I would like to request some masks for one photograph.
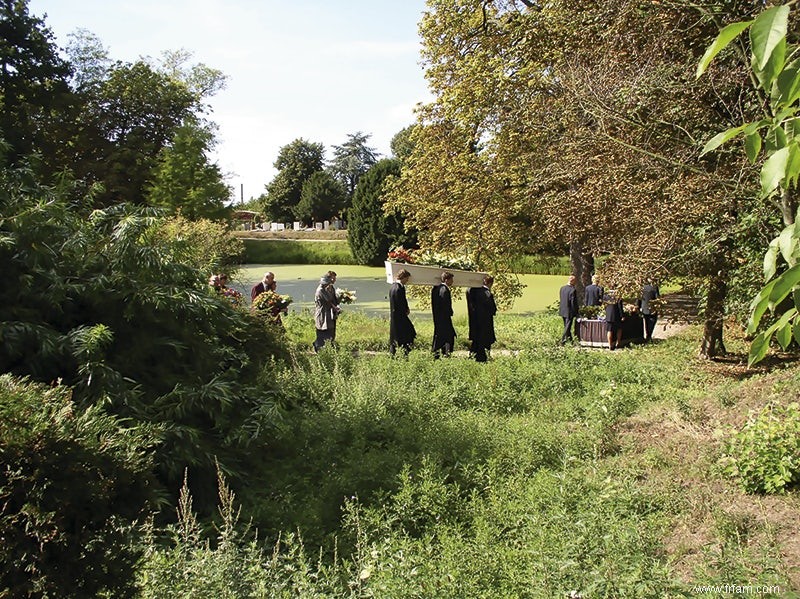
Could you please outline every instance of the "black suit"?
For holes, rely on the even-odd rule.
[[[389,295],[390,311],[390,353],[394,355],[398,346],[402,348],[407,355],[416,336],[416,332],[414,326],[409,317],[409,309],[406,295],[405,286],[398,282],[392,284]]]
[[[585,291],[584,305],[589,306],[602,305],[602,298],[604,294],[604,290],[603,287],[593,284],[589,284],[591,285],[586,286]]]
[[[449,355],[453,350],[456,334],[452,321],[453,312],[451,294],[449,287],[446,284],[442,283],[433,287],[431,293],[431,298],[434,326],[434,332],[432,346],[432,351],[436,356],[440,352],[445,355]]]
[[[575,324],[578,313],[578,306],[577,293],[574,286],[569,284],[563,286],[560,290],[559,315],[563,318],[564,324],[564,328],[561,340],[562,345],[568,340],[572,341],[572,330]]]
[[[489,288],[485,286],[478,288],[471,288],[466,292],[469,323],[469,339],[472,340],[471,351],[477,362],[487,362],[487,352],[496,340],[493,319],[497,311],[495,300]]]
[[[645,329],[645,341],[651,341],[654,330],[658,317],[653,308],[651,307],[650,302],[660,297],[658,286],[651,284],[647,284],[643,286],[642,297],[639,303],[641,312],[643,316]]]

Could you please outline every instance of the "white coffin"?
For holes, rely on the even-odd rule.
[[[407,284],[416,285],[436,285],[441,283],[441,273],[445,271],[452,273],[454,275],[453,286],[468,287],[481,287],[483,284],[483,279],[488,273],[481,272],[460,270],[435,266],[430,266],[399,263],[386,261],[385,263],[387,284],[395,282],[398,272],[402,269],[407,270],[412,276]]]

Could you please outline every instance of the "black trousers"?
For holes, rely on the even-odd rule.
[[[570,342],[573,338],[572,331],[576,324],[577,317],[573,316],[571,317],[562,317],[564,322],[564,329],[561,340],[561,343],[564,343],[569,340]],[[575,336],[578,337],[577,330]]]
[[[643,315],[644,324],[645,330],[645,341],[651,341],[652,337],[658,317],[656,314],[650,314],[648,315]]]

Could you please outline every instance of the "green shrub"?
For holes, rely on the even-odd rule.
[[[720,462],[724,472],[738,478],[743,490],[752,493],[783,493],[800,485],[800,404],[795,402],[785,406],[771,404],[765,407],[757,416],[751,417],[747,423],[726,442],[726,454]]]
[[[243,259],[245,263],[258,264],[358,264],[353,256],[347,241],[306,241],[259,239],[244,239],[245,250]]]
[[[216,461],[234,478],[246,471],[247,452],[242,449],[253,440],[252,432],[270,426],[272,395],[267,377],[261,378],[273,358],[284,355],[282,337],[257,318],[236,308],[208,288],[206,277],[189,263],[175,261],[182,249],[155,233],[162,221],[154,210],[124,205],[88,212],[89,197],[84,205],[68,202],[69,186],[54,190],[29,182],[22,172],[2,171],[0,181],[7,193],[0,194],[0,255],[5,282],[0,291],[0,370],[46,383],[57,380],[72,388],[74,401],[83,408],[100,402],[108,412],[138,422],[162,424],[163,443],[157,448],[156,463],[161,478],[169,488],[178,488],[186,466],[192,466],[192,483],[207,483],[213,504]],[[197,492],[198,503],[207,498]]]
[[[4,374],[0,379],[0,572],[0,597],[93,597],[104,591],[117,596],[133,596],[134,567],[140,553],[133,542],[138,535],[137,522],[150,510],[154,486],[151,477],[153,435],[139,429],[127,429],[96,406],[83,411],[72,401],[69,389],[21,382]]]
[[[225,273],[233,276],[244,256],[244,243],[232,235],[226,224],[206,219],[190,220],[179,215],[158,222],[150,233],[150,243],[163,243],[174,261],[189,265],[201,272],[206,280],[211,273]]]

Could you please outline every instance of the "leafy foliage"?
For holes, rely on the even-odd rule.
[[[345,203],[345,194],[341,184],[327,171],[316,171],[303,183],[300,201],[294,209],[294,215],[301,222],[311,224],[331,219],[336,216],[340,215]]]
[[[274,164],[278,172],[271,182],[267,186],[267,193],[263,197],[263,210],[271,220],[278,222],[291,222],[294,216],[294,211],[301,199],[303,186],[313,173],[323,170],[324,162],[324,144],[310,142],[300,138],[281,148]]]
[[[778,196],[785,227],[770,243],[764,258],[764,278],[767,283],[752,300],[748,334],[755,334],[767,309],[775,314],[776,319],[769,327],[757,334],[750,347],[749,364],[753,365],[765,358],[773,335],[784,350],[796,339],[800,344],[800,267],[797,263],[800,252],[800,226],[798,220],[797,182],[800,177],[800,143],[797,114],[800,107],[800,60],[796,56],[800,46],[787,41],[790,11],[789,4],[767,8],[756,19],[731,24],[723,29],[709,48],[697,68],[698,77],[703,74],[715,56],[744,32],[749,31],[751,66],[758,92],[768,105],[764,118],[731,128],[716,135],[705,144],[703,154],[712,151],[734,138],[744,137],[746,154],[751,163],[756,163],[763,151],[765,158],[760,171],[761,197]],[[778,273],[778,256],[785,260],[786,268]]]
[[[153,506],[152,453],[156,435],[142,427],[127,428],[118,420],[105,414],[100,405],[83,409],[72,400],[69,389],[63,386],[48,387],[18,380],[3,374],[0,378],[0,541],[0,595],[12,597],[89,597],[105,592],[118,596],[134,596],[134,568],[140,554],[137,542],[138,526]]]
[[[275,416],[268,386],[259,388],[265,364],[283,351],[272,331],[206,288],[206,278],[188,264],[174,261],[186,251],[179,243],[153,242],[159,218],[151,211],[124,206],[93,211],[87,217],[65,200],[69,187],[53,189],[37,186],[21,172],[3,172],[0,201],[0,253],[7,282],[0,291],[0,371],[26,375],[43,382],[60,380],[74,389],[74,401],[83,408],[101,402],[110,412],[139,421],[165,424],[156,463],[165,482],[178,482],[186,466],[193,466],[193,480],[212,483],[216,459],[228,473],[240,473],[243,445],[247,444],[254,431],[271,426]]]
[[[353,202],[348,214],[348,242],[358,263],[368,265],[381,265],[385,259],[390,248],[398,244],[412,244],[404,229],[402,219],[396,211],[385,212],[385,182],[390,177],[400,176],[400,162],[396,159],[383,159],[374,165],[361,179],[353,197]]]
[[[171,144],[162,148],[152,173],[152,184],[148,187],[147,200],[150,205],[166,208],[173,213],[178,213],[191,220],[203,218],[220,220],[228,216],[229,210],[225,205],[231,194],[231,189],[224,181],[221,170],[217,164],[209,161],[207,155],[213,147],[213,133],[190,118],[177,128]]]
[[[42,19],[29,15],[27,1],[16,0],[0,3],[0,139],[4,139],[10,146],[3,154],[3,165],[15,165],[34,152],[41,152],[48,174],[59,171],[61,166],[56,159],[60,152],[60,136],[65,132],[65,120],[74,99],[67,83],[71,67],[60,57],[51,32]]]
[[[785,493],[800,485],[800,404],[795,402],[785,406],[777,405],[768,405],[758,414],[750,418],[744,426],[726,441],[726,455],[719,461],[724,472],[737,478],[745,491],[752,493]]]
[[[379,156],[374,148],[368,147],[367,142],[371,136],[360,132],[348,134],[347,139],[342,145],[333,147],[333,157],[330,162],[329,169],[336,180],[340,182],[344,190],[346,202],[345,208],[349,208],[351,202],[360,178],[377,162]]]
[[[200,272],[201,277],[206,279],[213,273],[223,272],[231,276],[236,272],[244,254],[244,242],[231,234],[227,224],[206,219],[190,220],[179,215],[158,221],[147,235],[152,244],[162,246],[164,251],[171,253],[172,261],[188,265]]]

